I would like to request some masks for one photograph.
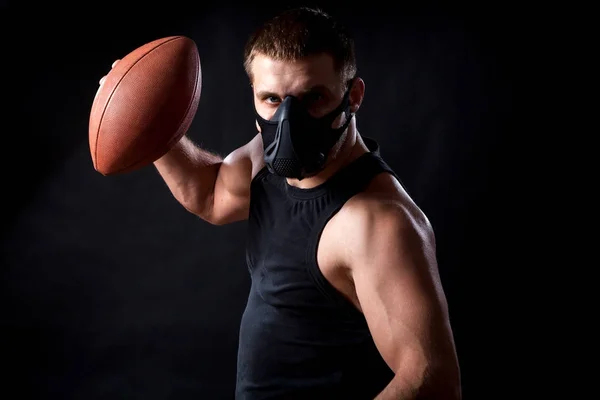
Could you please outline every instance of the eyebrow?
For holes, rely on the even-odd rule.
[[[325,85],[320,84],[310,87],[309,89],[302,91],[302,94],[305,94],[313,92],[323,91],[328,93],[332,93],[331,92]],[[263,90],[256,93],[257,97],[261,98],[276,97],[281,97],[280,95],[272,91]]]

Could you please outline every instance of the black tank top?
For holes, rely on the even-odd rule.
[[[363,315],[324,278],[317,264],[317,248],[320,236],[327,222],[351,197],[365,189],[373,177],[383,172],[389,172],[398,178],[380,156],[378,144],[370,138],[363,138],[370,151],[362,155],[323,184],[311,189],[301,189],[288,185],[284,178],[269,173],[266,168],[259,172],[252,182],[246,258],[251,277],[251,286],[247,303],[241,322],[239,337],[236,394],[236,400],[279,399],[373,399],[392,379],[393,373],[383,360],[375,346]]]

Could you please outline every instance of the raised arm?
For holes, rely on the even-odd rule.
[[[252,140],[243,146],[236,149],[224,158],[200,148],[185,135],[171,148],[169,152],[154,162],[155,166],[174,196],[183,207],[211,224],[220,225],[247,219],[250,200],[250,189],[251,181],[264,165],[263,156],[262,138],[258,133]],[[98,83],[102,85],[107,76],[103,76]],[[115,60],[112,65],[113,69],[120,60]]]
[[[155,166],[174,196],[183,207],[211,224],[220,225],[247,219],[250,200],[250,189],[251,181],[264,165],[263,156],[262,140],[259,133],[252,140],[245,145],[236,149],[224,158],[200,148],[185,136],[166,154],[154,162]]]

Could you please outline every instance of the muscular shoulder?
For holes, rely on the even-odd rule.
[[[399,227],[411,228],[428,231],[432,229],[427,217],[396,179],[388,173],[382,173],[375,177],[366,190],[356,195],[349,200],[340,211],[340,218],[358,227],[357,224],[373,227],[372,224],[395,224]]]
[[[433,250],[435,243],[433,229],[427,217],[392,175],[384,173],[377,176],[365,191],[352,197],[343,207],[332,221],[331,238],[338,241],[341,246],[335,246],[342,250],[340,256],[347,261],[362,253],[368,252],[375,248],[381,248],[386,246],[401,247],[409,250],[413,248],[421,250],[425,248]]]

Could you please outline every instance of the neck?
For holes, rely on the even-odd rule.
[[[356,127],[354,119],[350,124],[347,130],[346,136],[339,145],[333,148],[331,153],[336,155],[326,164],[326,167],[320,172],[317,175],[300,180],[291,178],[287,178],[287,183],[291,186],[297,187],[303,189],[307,189],[315,187],[322,184],[335,174],[340,170],[360,156],[368,151],[367,147],[364,143]]]

